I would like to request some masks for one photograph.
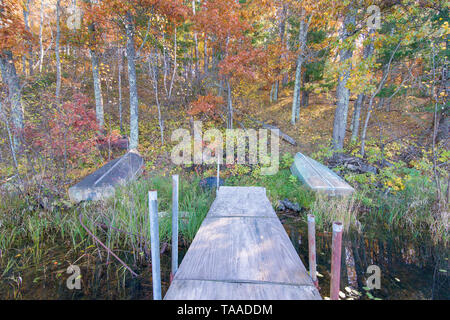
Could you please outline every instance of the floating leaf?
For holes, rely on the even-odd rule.
[[[344,293],[341,291],[339,291],[339,295],[343,300],[346,296],[345,293]]]

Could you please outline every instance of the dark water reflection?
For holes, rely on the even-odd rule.
[[[378,235],[372,233],[369,237],[364,234],[352,233],[344,235],[343,241],[341,275],[341,290],[349,299],[450,299],[449,274],[448,248],[437,247],[430,244],[413,241],[407,236],[391,232]],[[39,265],[15,268],[0,279],[0,299],[152,299],[151,267],[142,263],[140,267],[132,267],[140,276],[135,278],[119,264],[114,261],[107,264],[107,254],[99,255],[97,250],[89,254],[85,253],[81,259],[79,255],[68,258],[66,249],[56,247],[48,250],[44,263]],[[318,272],[320,273],[319,282],[322,296],[329,297],[329,276],[331,256],[331,233],[317,233],[316,239]],[[280,218],[295,248],[308,269],[308,262],[307,224],[298,217],[280,214]],[[378,265],[381,270],[381,289],[371,290],[368,295],[364,289],[367,276],[366,272],[368,265]],[[67,267],[77,259],[82,275],[81,290],[71,290],[67,288],[66,281],[69,276],[66,272]],[[161,255],[162,281],[162,290],[163,296],[168,289],[170,276],[170,249]],[[121,256],[133,266],[131,255],[121,252]],[[180,262],[186,249],[180,249]],[[360,297],[353,292],[360,292]]]
[[[341,291],[352,299],[367,299],[371,298],[390,299],[450,299],[448,249],[430,244],[411,240],[407,236],[392,232],[385,232],[378,235],[373,234],[369,237],[355,232],[350,232],[343,236],[341,275]],[[329,276],[331,261],[331,233],[316,233],[317,260],[318,272],[323,276],[318,278],[322,296],[329,296]],[[280,215],[283,224],[293,244],[305,265],[308,269],[308,254],[307,225],[301,219]],[[372,290],[367,294],[365,289],[367,277],[371,275],[365,272],[370,265],[376,265],[380,267],[381,273],[381,288]],[[362,294],[359,298],[356,294],[347,294],[352,288]]]

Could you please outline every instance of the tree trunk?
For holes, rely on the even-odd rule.
[[[177,30],[175,26],[174,33],[174,54],[173,71],[170,83],[169,91],[168,96],[168,100],[170,104],[172,92],[173,86],[174,81],[178,66],[177,65]]]
[[[7,84],[8,90],[8,96],[11,106],[11,113],[13,128],[14,131],[23,129],[23,112],[22,99],[20,85],[13,59],[12,51],[6,50],[0,56],[0,66],[2,77],[3,82]],[[19,144],[19,140],[16,131],[14,134],[14,147],[16,150]]]
[[[123,130],[122,111],[123,106],[122,103],[122,80],[123,60],[123,53],[121,48],[118,48],[118,81],[119,107],[119,122],[120,130],[121,134],[123,134]]]
[[[230,80],[228,79],[226,80],[227,90],[227,105],[228,109],[227,118],[227,128],[229,129],[233,129],[233,114],[232,97],[232,93],[231,89]]]
[[[26,30],[31,33],[30,28],[29,20],[30,8],[30,1],[32,0],[27,0],[25,7],[23,9],[24,21]],[[27,59],[29,72],[29,75],[33,75],[33,56],[32,45],[31,41],[28,41],[28,55]]]
[[[302,91],[301,101],[301,105],[304,109],[305,108],[308,106],[309,102],[309,91],[305,90]]]
[[[126,32],[126,37],[127,41],[126,45],[128,68],[129,93],[130,105],[130,149],[137,149],[139,140],[138,115],[138,99],[137,84],[135,62],[135,54],[134,31],[134,27],[131,14],[128,11],[127,15]]]
[[[164,127],[161,110],[161,106],[159,97],[158,84],[158,78],[157,76],[158,70],[156,66],[157,62],[156,55],[157,57],[157,49],[156,47],[154,53],[150,54],[149,57],[148,61],[149,67],[149,72],[152,79],[155,98],[157,106],[158,115],[158,119],[160,130],[161,143],[163,146],[164,142]]]
[[[42,72],[43,62],[44,53],[43,42],[43,30],[44,10],[44,0],[41,0],[40,11],[40,19],[39,38],[40,49],[39,66],[39,70],[40,74]]]
[[[351,140],[353,142],[357,140],[359,133],[359,129],[361,113],[361,110],[365,100],[365,94],[361,93],[360,93],[357,98],[357,99],[354,104],[354,109],[352,117],[351,128],[352,133]]]
[[[96,109],[96,117],[98,126],[102,131],[104,124],[104,113],[101,82],[100,75],[98,57],[96,51],[90,48],[91,61],[93,77],[94,90]]]
[[[346,88],[347,82],[349,78],[351,69],[351,65],[352,49],[342,49],[340,53],[340,60],[344,67],[339,76],[336,92],[337,98],[337,104],[335,112],[333,128],[333,147],[334,151],[342,150],[345,138],[350,92],[348,88]],[[355,18],[352,6],[349,6],[349,9],[344,20],[343,27],[341,33],[341,39],[343,43],[349,36],[348,30],[350,25],[355,25]]]
[[[195,78],[198,79],[199,75],[199,58],[198,41],[197,32],[194,32],[195,51]],[[193,14],[195,17],[196,13],[195,0],[192,0],[192,6]]]
[[[353,113],[351,125],[351,129],[352,133],[351,140],[353,142],[357,140],[359,134],[360,120],[362,107],[364,104],[365,98],[366,98],[365,94],[361,93],[358,96],[356,101],[355,101]],[[364,47],[363,54],[363,59],[367,59],[371,57],[373,53],[374,47],[372,40],[368,45]],[[375,32],[372,28],[370,31],[369,29],[369,36]]]
[[[60,105],[60,101],[61,79],[61,69],[60,48],[60,38],[61,34],[60,27],[60,0],[57,0],[56,5],[56,29],[57,27],[56,35],[55,46],[56,68],[56,101],[58,107]]]
[[[208,59],[209,61],[207,46],[207,35],[205,32],[204,37],[204,73],[205,75],[208,74]]]
[[[297,60],[297,64],[295,76],[295,83],[294,88],[293,101],[291,115],[291,123],[295,124],[298,119],[298,116],[300,112],[300,92],[302,75],[301,74],[301,70],[303,63],[305,59],[305,53],[307,36],[308,28],[309,23],[305,22],[305,11],[302,9],[300,25],[299,32],[299,54]]]

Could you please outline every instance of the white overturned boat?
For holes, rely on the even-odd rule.
[[[323,193],[334,196],[339,195],[343,196],[352,194],[355,190],[350,185],[329,168],[307,156],[306,156],[301,153],[297,153],[294,158],[294,162],[291,167],[291,172],[310,188],[314,191]]]
[[[143,158],[136,151],[130,151],[122,156],[111,161],[93,173],[87,176],[77,184],[71,187],[68,191],[70,200],[77,203],[81,201],[95,200],[102,200],[112,196],[115,194],[115,187],[133,180],[141,173],[144,162]]]

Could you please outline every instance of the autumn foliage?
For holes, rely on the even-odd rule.
[[[99,129],[96,122],[96,118],[94,110],[88,108],[88,99],[85,95],[79,94],[74,94],[72,101],[62,104],[60,108],[55,108],[48,116],[49,119],[45,129],[42,124],[38,125],[32,122],[27,122],[25,125],[23,135],[27,145],[31,147],[33,151],[38,153],[45,157],[73,160],[82,159],[92,152],[96,145],[96,133]]]
[[[187,112],[192,116],[200,114],[204,114],[213,118],[218,118],[218,107],[224,103],[223,97],[213,95],[209,94],[204,96],[200,95],[197,100],[191,103],[191,109]]]

